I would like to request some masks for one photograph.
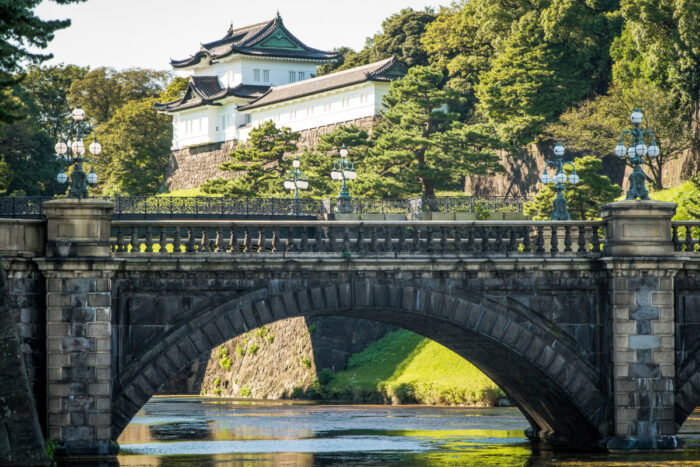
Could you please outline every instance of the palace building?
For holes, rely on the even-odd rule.
[[[316,76],[318,66],[339,59],[339,53],[319,50],[306,46],[287,29],[279,13],[270,21],[236,29],[230,28],[222,39],[204,44],[195,54],[184,60],[171,60],[172,68],[189,74],[188,86],[182,98],[171,102],[155,104],[156,109],[173,117],[173,150],[206,144],[229,141],[246,141],[250,130],[271,119],[278,127],[288,127],[296,132],[371,117],[378,114],[391,81],[406,74],[406,69],[392,57],[382,61],[322,76]]]

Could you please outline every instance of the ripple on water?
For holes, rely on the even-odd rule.
[[[433,448],[427,440],[413,439],[404,439],[392,437],[346,437],[337,439],[331,438],[286,440],[219,441],[155,443],[133,444],[122,446],[122,451],[126,454],[151,455],[201,455],[243,453],[270,453],[293,452],[305,453],[358,452],[401,451],[420,452],[427,451]]]

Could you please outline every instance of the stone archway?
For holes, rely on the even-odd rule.
[[[307,287],[303,282],[285,292],[270,287],[256,290],[203,310],[196,317],[169,330],[166,336],[132,361],[113,383],[112,437],[116,439],[135,414],[164,384],[190,364],[194,359],[238,334],[278,320],[299,316],[347,316],[391,323],[439,342],[475,364],[508,394],[529,420],[536,436],[549,443],[590,448],[610,433],[608,399],[600,388],[600,376],[597,370],[582,357],[576,343],[552,323],[531,313],[464,291],[441,291],[414,284],[354,280]]]

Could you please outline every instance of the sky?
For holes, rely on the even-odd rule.
[[[93,68],[107,66],[120,69],[137,67],[170,70],[169,60],[187,58],[199,49],[200,43],[213,41],[224,36],[230,24],[239,27],[272,19],[278,9],[288,29],[307,45],[324,50],[346,45],[357,50],[362,48],[366,38],[380,30],[383,19],[409,6],[415,10],[447,4],[449,0],[249,0],[88,0],[83,3],[64,5],[44,1],[34,10],[42,20],[71,18],[72,26],[58,32],[45,50],[54,54],[54,59],[46,63],[70,63]]]

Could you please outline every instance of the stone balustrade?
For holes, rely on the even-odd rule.
[[[517,221],[508,222],[464,221],[269,221],[242,221],[232,222],[210,221],[189,222],[177,221],[112,221],[111,238],[112,251],[118,255],[157,254],[227,253],[232,254],[259,253],[397,253],[491,255],[564,255],[599,256],[604,232],[603,223],[594,221],[551,222]]]

